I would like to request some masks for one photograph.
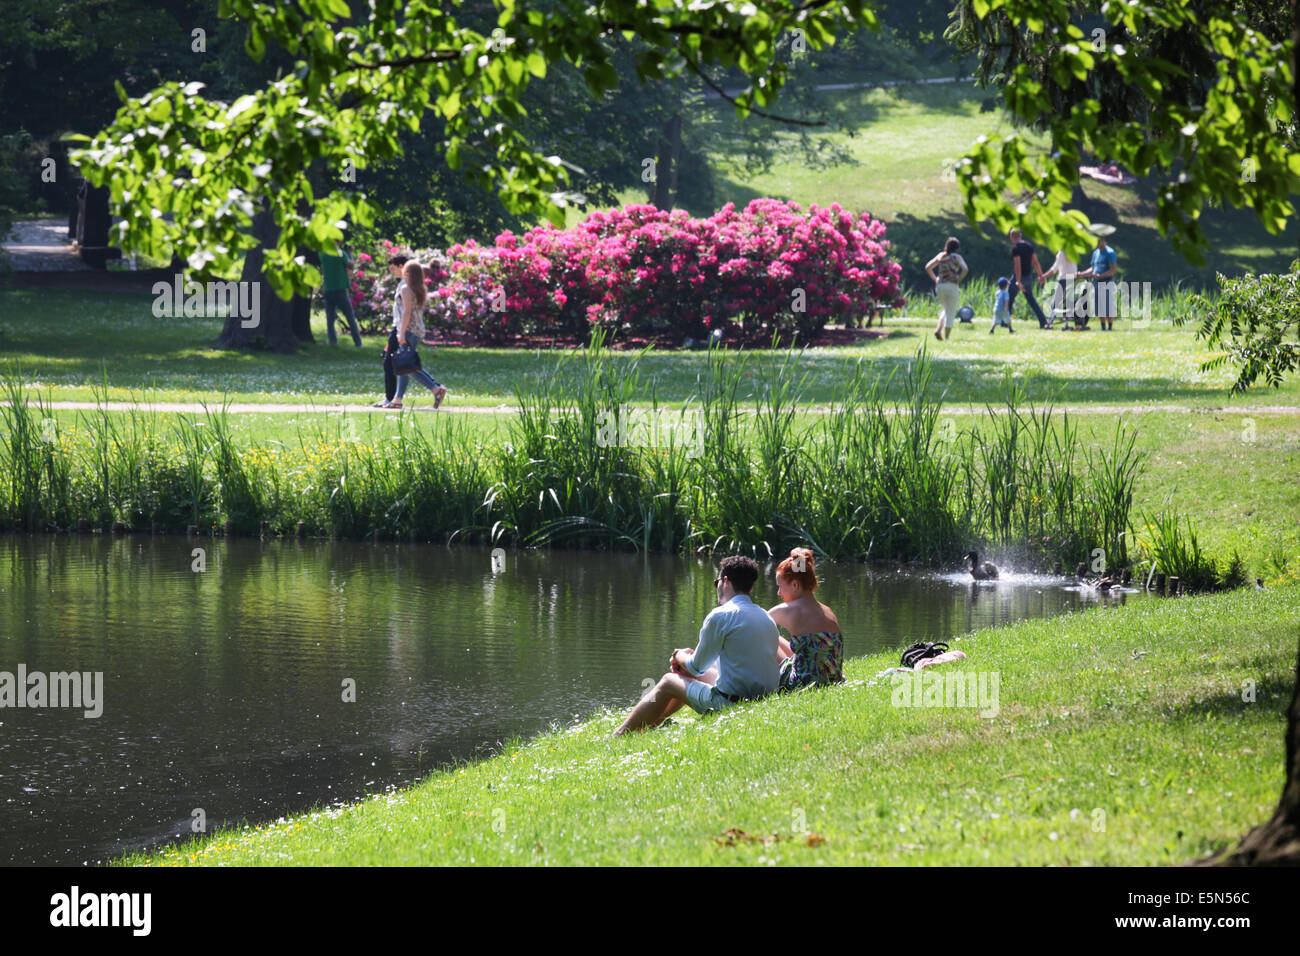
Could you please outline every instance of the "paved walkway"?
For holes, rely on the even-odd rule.
[[[2,245],[9,257],[12,268],[18,272],[95,272],[77,256],[73,242],[67,240],[67,218],[22,221],[14,223],[13,230],[15,237]]]
[[[837,91],[870,88],[886,88],[899,86],[965,83],[975,86],[975,80],[969,76],[959,79],[952,77],[938,78],[848,83],[832,83],[815,85],[813,89],[817,91]],[[746,89],[745,88],[724,89],[726,96],[735,98]],[[720,94],[713,90],[706,90],[704,95],[706,99],[717,99],[722,98]]]

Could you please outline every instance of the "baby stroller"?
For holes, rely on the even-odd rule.
[[[1091,279],[1071,277],[1071,281],[1066,282],[1058,281],[1052,297],[1052,317],[1053,327],[1059,319],[1063,331],[1075,330],[1080,331],[1087,329],[1089,321],[1095,310],[1095,288]]]

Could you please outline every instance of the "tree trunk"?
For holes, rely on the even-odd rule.
[[[671,211],[675,204],[678,162],[681,148],[681,134],[682,122],[680,113],[675,113],[663,128],[663,134],[660,140],[656,165],[656,179],[652,201],[653,205],[662,210]]]
[[[1243,866],[1300,866],[1300,656],[1298,656],[1295,686],[1289,708],[1285,750],[1286,779],[1279,803],[1272,817],[1268,822],[1249,831],[1236,848],[1211,858],[1196,862],[1200,865]]]
[[[280,299],[273,291],[263,272],[264,249],[274,247],[280,231],[268,212],[261,212],[253,220],[253,234],[261,244],[247,254],[239,281],[253,283],[258,306],[258,323],[251,327],[245,327],[245,317],[231,313],[227,318],[216,347],[269,349],[282,353],[294,352],[299,341],[314,341],[310,328],[310,300],[298,295],[287,301]]]

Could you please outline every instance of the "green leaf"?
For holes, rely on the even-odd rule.
[[[589,86],[593,92],[599,95],[617,86],[618,76],[612,65],[606,61],[590,63],[584,72]]]
[[[261,62],[266,50],[266,44],[261,28],[256,21],[249,24],[249,33],[245,44],[246,50],[251,58],[257,62]]]

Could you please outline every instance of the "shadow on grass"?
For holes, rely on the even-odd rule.
[[[1198,720],[1207,717],[1218,718],[1240,716],[1256,707],[1275,715],[1280,723],[1285,723],[1285,713],[1293,692],[1294,675],[1273,675],[1257,681],[1253,688],[1254,701],[1243,700],[1243,688],[1194,701],[1180,710],[1180,715],[1189,720]],[[1258,659],[1258,665],[1261,670],[1277,665],[1275,660]]]
[[[94,344],[62,344],[59,356],[33,357],[42,344],[30,341],[21,344],[23,377],[62,387],[88,386],[101,381],[106,367],[112,387],[188,391],[298,393],[307,401],[311,393],[350,392],[381,384],[380,337],[371,337],[362,349],[331,347],[319,341],[290,355],[208,350],[212,340],[141,343],[138,352],[96,350]],[[1203,400],[1213,394],[1174,378],[1156,377],[1134,382],[1125,371],[1113,375],[1065,376],[1019,372],[1017,378],[1031,400],[1040,404],[1050,398],[1062,410],[1079,401],[1125,402]],[[458,383],[464,391],[509,394],[508,382],[545,372],[552,360],[532,349],[466,350],[429,348],[425,363],[436,368],[439,376]],[[902,378],[914,359],[909,355],[879,355],[878,346],[886,337],[870,337],[848,346],[820,349],[808,360],[824,371],[826,361],[842,363],[844,374],[820,375],[809,381],[804,402],[826,403],[857,359],[867,361],[870,375],[893,380],[885,393],[890,400],[902,398]],[[1002,395],[1002,377],[1012,362],[945,354],[932,342],[933,384],[950,403],[997,403]],[[660,400],[681,401],[692,396],[696,375],[670,374],[703,368],[706,352],[653,351],[642,360],[643,371],[656,377]],[[757,381],[782,361],[781,353],[748,352],[749,377]],[[913,329],[890,329],[888,337],[917,341],[921,334]],[[0,344],[0,366],[9,366],[6,355],[15,343]]]

